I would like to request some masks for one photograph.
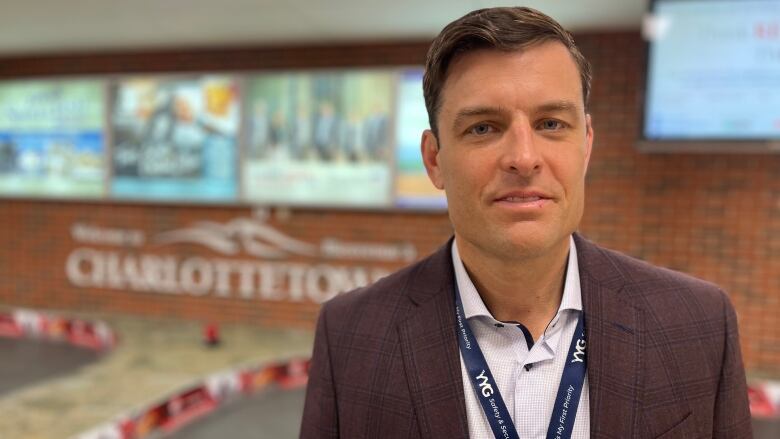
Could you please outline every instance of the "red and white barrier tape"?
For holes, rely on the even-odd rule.
[[[62,317],[47,313],[25,309],[20,309],[10,312],[0,312],[0,337],[43,339],[61,341],[74,345],[100,351],[113,348],[117,342],[117,336],[105,322]]]
[[[773,418],[780,419],[780,382],[776,381],[757,381],[749,384],[748,389],[748,393],[751,413],[754,418]]]
[[[289,361],[228,370],[215,373],[198,383],[187,387],[143,408],[134,411],[74,437],[71,439],[142,439],[157,431],[172,432],[197,419],[210,413],[226,402],[242,394],[250,394],[268,386],[274,384],[286,389],[298,388],[306,384],[308,376],[309,360],[295,359]]]

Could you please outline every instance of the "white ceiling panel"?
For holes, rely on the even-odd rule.
[[[490,2],[486,0],[436,0],[422,1],[400,0],[289,0],[285,1],[273,0],[140,0],[130,1],[108,0],[0,0],[0,55],[163,48],[256,45],[310,42],[317,43],[368,40],[378,41],[431,38],[448,22],[475,8],[513,4],[509,2]],[[567,28],[577,31],[601,29],[639,29],[647,0],[533,0],[524,4],[537,8],[561,21]]]

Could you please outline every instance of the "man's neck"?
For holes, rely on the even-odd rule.
[[[564,244],[545,254],[530,258],[508,258],[487,254],[465,242],[457,241],[459,255],[470,277],[486,306],[496,320],[507,322],[512,321],[522,323],[531,333],[535,340],[539,339],[550,321],[556,314],[561,302],[570,241],[566,240]]]

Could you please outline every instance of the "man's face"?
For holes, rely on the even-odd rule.
[[[423,134],[422,145],[423,158],[429,177],[436,187],[445,190],[451,219],[460,247],[503,258],[523,258],[541,256],[568,246],[568,237],[576,228],[581,218],[584,205],[584,180],[593,138],[589,115],[585,114],[579,72],[567,49],[559,42],[545,42],[520,51],[477,50],[457,57],[450,65],[441,96],[438,140],[429,130]]]

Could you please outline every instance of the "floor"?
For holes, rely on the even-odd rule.
[[[76,347],[61,343],[48,342],[37,340],[14,339],[0,338],[0,368],[0,398],[4,395],[38,382],[68,375],[81,367],[98,361],[100,357],[96,352],[88,349]]]
[[[85,431],[132,409],[144,406],[213,372],[228,368],[294,357],[307,357],[310,353],[313,334],[308,331],[273,330],[239,325],[221,327],[222,344],[214,349],[201,344],[202,327],[200,323],[110,315],[81,317],[105,320],[120,335],[120,343],[114,351],[104,354],[59,343],[30,340],[0,339],[0,431],[3,439],[63,439]],[[270,388],[248,397],[240,398],[211,414],[166,437],[166,439],[203,439],[219,437],[235,439],[281,439],[298,437],[304,393],[301,389],[290,391]],[[754,439],[780,439],[780,420],[753,419]]]
[[[299,433],[305,393],[303,389],[292,390],[270,389],[251,396],[240,399],[221,408],[212,414],[186,426],[174,434],[165,437],[165,439],[211,439],[216,438],[245,439],[292,439],[297,438]]]
[[[0,338],[0,376],[7,377],[0,380],[0,436],[4,439],[64,439],[88,430],[132,409],[145,406],[214,372],[243,365],[249,365],[294,357],[309,357],[314,336],[310,331],[265,329],[254,326],[229,325],[221,327],[222,344],[215,348],[205,347],[201,341],[202,327],[201,323],[110,315],[80,315],[80,317],[105,320],[119,335],[120,340],[116,349],[100,357],[90,352],[79,352],[66,345],[15,343]],[[280,399],[285,404],[293,404],[292,400]],[[276,406],[273,398],[269,402],[257,401]],[[281,394],[278,398],[295,398]]]

